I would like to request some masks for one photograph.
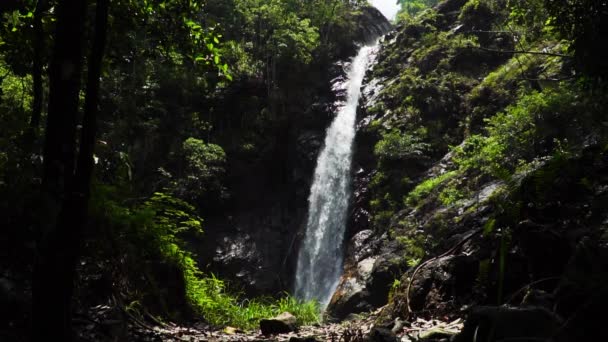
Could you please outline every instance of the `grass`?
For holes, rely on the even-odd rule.
[[[272,317],[284,312],[288,312],[294,315],[300,325],[308,325],[320,322],[320,307],[318,303],[313,301],[304,302],[288,295],[279,299],[268,298],[240,299],[238,295],[230,294],[223,281],[212,276],[191,278],[187,276],[187,287],[188,297],[194,309],[210,323],[217,326],[231,326],[249,330],[258,328],[260,320]]]
[[[432,178],[426,180],[414,188],[407,196],[404,200],[405,204],[412,206],[415,206],[420,200],[429,195],[440,185],[444,182],[448,180],[457,175],[457,171],[451,171],[443,174],[439,176]]]

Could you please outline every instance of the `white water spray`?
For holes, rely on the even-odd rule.
[[[347,73],[346,90],[346,102],[340,108],[334,120],[327,131],[324,146],[318,158],[313,183],[308,200],[309,206],[306,234],[298,256],[296,275],[295,295],[301,299],[307,300],[316,299],[324,306],[328,304],[338,284],[342,272],[343,262],[343,243],[348,207],[351,194],[350,180],[353,144],[355,133],[356,113],[361,92],[362,83],[373,52],[377,44],[373,46],[363,46],[353,60]]]

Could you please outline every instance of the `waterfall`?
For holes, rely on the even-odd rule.
[[[327,131],[324,146],[318,158],[313,182],[308,200],[309,206],[305,237],[298,256],[295,287],[295,297],[307,300],[316,299],[324,306],[330,301],[341,276],[343,264],[343,242],[349,202],[351,193],[350,184],[352,154],[355,129],[356,113],[364,76],[376,45],[372,46],[364,46],[352,61],[347,73],[347,79],[344,84],[346,92],[346,102],[341,105],[337,114]]]

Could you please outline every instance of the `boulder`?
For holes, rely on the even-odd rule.
[[[375,327],[367,334],[365,341],[372,342],[398,342],[399,340],[396,334],[389,329],[379,327]]]
[[[393,28],[391,24],[377,8],[370,6],[363,6],[357,20],[359,22],[356,37],[367,43],[371,43],[376,39],[392,30]]]
[[[344,275],[341,279],[337,289],[334,294],[326,310],[326,314],[332,319],[342,320],[350,314],[358,313],[368,311],[373,308],[367,303],[366,299],[370,296],[364,285],[357,278]]]
[[[285,312],[275,317],[270,319],[265,319],[260,321],[260,328],[263,335],[271,335],[285,333],[293,332],[297,330],[297,321],[296,317],[291,314],[287,312]]]

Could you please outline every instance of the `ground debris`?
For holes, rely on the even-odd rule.
[[[402,332],[398,333],[402,342],[411,341],[432,341],[450,337],[458,334],[463,329],[464,325],[463,319],[459,318],[451,322],[447,322],[435,319],[426,320],[422,318],[417,318],[414,322],[404,327]]]
[[[266,336],[260,331],[245,331],[232,327],[215,328],[203,322],[197,322],[189,324],[178,324],[170,322],[160,322],[129,314],[111,305],[98,305],[80,313],[74,324],[80,341],[113,341],[175,342],[182,341],[197,342],[201,341],[220,342],[279,342],[302,341],[337,342],[365,342],[370,333],[376,326],[377,312],[365,315],[359,315],[354,319],[338,323],[326,323],[300,327],[297,332],[291,332]],[[455,335],[462,329],[463,323],[461,319],[448,322],[434,319],[428,320],[419,318],[412,322],[401,321],[392,328],[400,341],[434,341],[440,337]]]

